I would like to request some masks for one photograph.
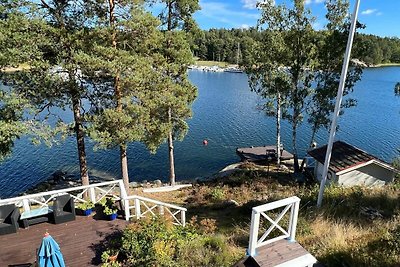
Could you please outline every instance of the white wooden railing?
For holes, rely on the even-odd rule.
[[[83,202],[87,202],[84,198],[84,194],[88,194],[89,198],[93,203],[97,203],[106,196],[111,198],[116,201],[126,197],[126,193],[124,185],[121,179],[116,181],[112,181],[92,184],[85,186],[72,187],[58,190],[54,190],[50,191],[27,195],[6,199],[0,199],[0,205],[9,204],[14,204],[17,206],[22,208],[22,212],[31,210],[32,205],[34,205],[34,208],[40,208],[49,207],[49,205],[54,199],[56,197],[67,193],[70,194],[76,203]],[[119,196],[115,193],[117,187],[119,187]]]
[[[110,197],[115,201],[121,200],[122,206],[125,213],[125,219],[128,220],[131,218],[141,219],[147,215],[157,216],[158,215],[171,217],[174,224],[185,226],[186,220],[186,210],[188,209],[156,200],[136,195],[128,196],[126,192],[124,184],[122,180],[112,181],[92,184],[85,186],[79,186],[27,195],[6,199],[0,199],[0,205],[10,204],[14,204],[22,209],[21,212],[29,211],[33,208],[49,208],[49,204],[51,204],[55,197],[68,193],[73,198],[75,203],[86,202],[84,195],[87,194],[90,200],[95,204],[97,203],[105,197]],[[134,210],[133,215],[131,215],[131,210]]]
[[[296,230],[298,215],[300,199],[295,196],[277,201],[263,205],[252,208],[252,212],[250,234],[248,253],[251,257],[256,255],[256,249],[260,247],[277,241],[286,238],[290,241],[294,242]],[[262,217],[269,221],[271,225],[263,235],[258,239],[259,235],[260,221],[261,217]],[[265,212],[276,209],[281,207],[285,207],[275,220],[271,219]],[[287,229],[285,229],[278,224],[280,221],[289,210],[290,208],[290,214],[289,223]],[[266,239],[271,233],[274,229],[278,229],[283,234],[281,235],[270,239]]]
[[[132,195],[124,199],[124,206],[126,218],[128,220],[132,218],[140,219],[146,216],[146,214],[154,216],[160,215],[163,216],[169,216],[173,220],[173,224],[185,226],[186,222],[186,213],[187,209],[182,207],[166,203],[156,200],[136,195]],[[130,214],[133,209],[132,215]]]

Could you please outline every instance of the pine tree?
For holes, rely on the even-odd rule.
[[[123,1],[110,1],[86,1],[87,9],[95,22],[91,34],[87,36],[87,40],[93,45],[87,53],[80,53],[79,60],[83,71],[89,82],[93,87],[99,101],[93,106],[90,121],[89,131],[92,138],[98,142],[98,146],[106,148],[118,147],[120,151],[121,171],[126,190],[129,190],[129,181],[127,155],[127,145],[131,142],[145,140],[145,136],[156,130],[165,136],[166,128],[151,117],[151,112],[159,105],[161,90],[159,74],[156,70],[161,56],[157,56],[157,51],[162,37],[157,29],[159,22],[148,13],[144,12],[142,5]],[[160,140],[152,140],[146,139],[148,147],[153,151],[161,144]]]
[[[4,73],[2,78],[20,95],[27,99],[32,106],[41,113],[46,113],[46,117],[51,116],[54,106],[62,109],[71,108],[74,118],[72,128],[76,137],[82,184],[87,185],[89,181],[85,149],[85,134],[82,102],[87,98],[88,88],[83,81],[79,67],[76,62],[75,56],[84,46],[82,40],[85,33],[85,26],[86,20],[80,5],[75,1],[9,1],[4,7],[8,10],[18,10],[18,15],[23,23],[14,27],[14,31],[4,37],[6,42],[16,43],[15,49],[11,49],[12,53],[8,56],[14,64],[18,65],[24,63],[27,67],[14,72]],[[15,23],[13,15],[6,15],[7,23]]]
[[[197,90],[189,81],[187,75],[187,66],[193,62],[193,57],[188,40],[188,32],[196,28],[196,25],[192,17],[193,13],[199,9],[199,5],[198,0],[163,0],[161,1],[165,6],[165,10],[159,16],[162,22],[164,29],[164,41],[162,45],[162,53],[166,61],[163,72],[166,77],[164,101],[165,99],[165,103],[162,108],[163,115],[170,126],[167,139],[168,143],[170,167],[170,181],[171,185],[175,184],[174,144],[173,143],[175,139],[182,139],[189,128],[185,120],[191,117],[191,106],[197,95]]]

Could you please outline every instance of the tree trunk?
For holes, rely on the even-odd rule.
[[[281,136],[280,132],[281,128],[280,122],[281,124],[281,96],[279,92],[278,92],[277,96],[277,100],[276,117],[276,127],[277,133],[276,131],[277,137],[277,148],[276,146],[277,152],[277,166],[280,166],[281,150]]]
[[[89,185],[89,179],[87,165],[85,149],[85,143],[84,136],[85,138],[82,122],[81,112],[80,110],[81,104],[79,99],[73,96],[72,100],[75,125],[74,129],[76,137],[77,143],[78,152],[80,169],[80,176],[82,181],[82,185]]]
[[[122,176],[123,181],[126,191],[126,192],[128,195],[130,194],[129,183],[128,167],[127,152],[127,145],[125,144],[121,145],[120,146],[120,157]]]
[[[125,143],[119,145],[120,151],[120,158],[122,177],[126,191],[128,195],[130,194],[129,183],[128,165],[127,156],[127,144]],[[116,102],[116,108],[117,112],[123,112],[122,99],[122,92],[120,86],[120,73],[117,71],[114,78],[114,91]],[[114,8],[115,10],[115,0],[109,0],[109,11],[110,15],[109,19],[109,23],[111,27],[114,27],[115,19]],[[113,48],[116,49],[117,47],[117,43],[116,32],[114,28],[113,28],[111,38]]]
[[[294,172],[297,173],[299,172],[299,166],[298,157],[296,140],[297,136],[297,115],[295,115],[293,116],[292,127],[292,141],[294,160]]]
[[[170,183],[172,186],[175,185],[175,177],[174,158],[174,152],[173,139],[173,135],[171,130],[168,134],[168,142],[169,152],[170,170]],[[169,108],[168,113],[168,117],[170,124],[172,119],[171,108]]]
[[[170,172],[170,183],[172,186],[175,185],[175,176],[174,157],[174,153],[173,136],[172,129],[168,134],[168,144],[169,152]],[[172,32],[172,26],[173,6],[172,8],[173,1],[170,1],[167,3],[168,7],[167,30]],[[170,106],[168,109],[168,121],[171,125],[172,127],[172,111]],[[168,40],[167,46],[170,47],[170,40]]]

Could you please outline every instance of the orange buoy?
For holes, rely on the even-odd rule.
[[[203,145],[208,145],[208,142],[205,138],[203,141]]]

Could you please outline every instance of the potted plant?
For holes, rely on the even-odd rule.
[[[114,206],[114,204],[111,198],[106,198],[106,200],[105,201],[101,201],[101,205],[103,206],[103,213],[107,218],[109,220],[113,220],[117,218],[117,211],[118,211]]]
[[[103,210],[103,213],[106,215],[107,219],[111,221],[116,219],[117,217],[117,209],[111,208],[113,207],[105,206]]]
[[[94,203],[89,200],[89,201],[79,203],[76,207],[80,212],[81,214],[85,216],[89,216],[92,212],[92,210],[94,207],[95,206]]]

